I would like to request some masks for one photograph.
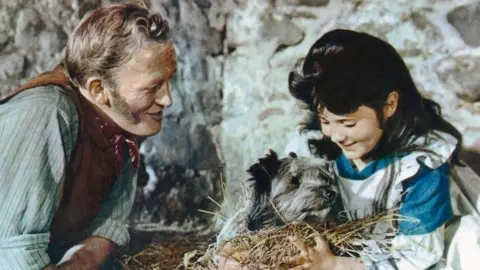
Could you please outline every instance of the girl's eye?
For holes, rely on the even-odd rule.
[[[355,126],[356,125],[356,121],[355,123],[352,123],[344,124],[346,128],[347,127],[350,128]]]
[[[330,123],[325,121],[320,121],[321,125],[327,125]]]

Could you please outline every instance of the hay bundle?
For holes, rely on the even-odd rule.
[[[201,235],[193,233],[179,233],[163,232],[147,233],[143,232],[133,234],[129,247],[120,251],[120,254],[116,258],[113,270],[172,270],[177,268],[182,262],[186,253],[195,250],[208,250],[208,244],[213,242],[213,234],[210,233]],[[151,241],[149,245],[144,245],[145,241]]]
[[[287,236],[295,236],[313,246],[315,236],[321,236],[329,242],[333,253],[337,255],[358,256],[369,252],[369,250],[363,248],[368,246],[368,242],[375,241],[381,247],[388,248],[390,239],[398,232],[391,226],[392,222],[399,221],[400,216],[391,212],[387,212],[344,223],[340,225],[329,228],[324,225],[315,227],[303,222],[298,222],[290,223],[282,227],[271,228],[258,231],[241,234],[219,245],[211,244],[203,254],[198,251],[186,254],[181,268],[199,270],[208,269],[217,269],[214,256],[227,246],[235,251],[233,257],[243,265],[248,265],[254,263],[266,265],[273,269],[287,269],[291,267],[284,259],[301,254],[299,250],[288,240]],[[375,226],[380,224],[389,227],[389,233],[380,235],[376,235],[369,232]]]

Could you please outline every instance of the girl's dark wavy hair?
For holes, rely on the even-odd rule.
[[[325,108],[335,114],[341,115],[354,112],[362,105],[369,107],[375,111],[381,127],[384,132],[377,146],[366,155],[372,159],[385,158],[392,160],[396,159],[402,153],[414,151],[425,151],[437,156],[437,154],[426,148],[429,136],[434,135],[434,131],[442,131],[450,134],[457,139],[457,146],[450,159],[451,165],[461,165],[459,158],[462,142],[462,135],[455,127],[442,118],[440,106],[432,100],[422,97],[415,85],[407,67],[401,57],[392,46],[382,40],[367,34],[341,29],[326,33],[311,47],[305,58],[299,59],[289,77],[289,91],[296,99],[300,100],[311,113],[307,121],[302,124],[302,130],[322,130],[318,117],[318,112]],[[386,180],[378,188],[372,205],[374,213],[378,213],[387,209],[388,191],[392,188],[395,176],[395,163],[392,165],[385,176]],[[310,148],[313,154],[320,155],[328,149],[329,153],[323,155],[334,160],[342,150],[328,138],[324,136],[321,140],[309,139]],[[398,103],[395,113],[385,121],[383,113],[387,98],[392,91],[396,91],[398,95]],[[415,139],[424,136],[428,136],[423,145],[414,144]]]
[[[339,29],[327,33],[317,40],[311,48],[305,58],[299,59],[289,76],[289,91],[296,99],[300,100],[311,113],[307,121],[301,125],[303,130],[321,130],[317,112],[326,107],[329,111],[340,115],[354,112],[362,105],[372,108],[376,113],[384,133],[377,147],[368,154],[371,158],[376,159],[397,153],[417,150],[422,147],[411,143],[417,138],[428,134],[432,131],[442,131],[450,134],[458,140],[457,146],[450,160],[452,164],[461,164],[458,156],[462,143],[462,135],[454,126],[441,117],[441,107],[432,100],[422,97],[415,85],[407,67],[401,57],[393,47],[380,39],[365,33]],[[396,111],[388,120],[384,122],[383,111],[388,95],[395,90],[398,94],[398,103]],[[334,144],[325,136],[322,140],[310,140],[309,142],[313,153],[321,153],[326,144]],[[335,157],[342,152],[336,145],[330,147],[330,157]]]

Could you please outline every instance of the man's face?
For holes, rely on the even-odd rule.
[[[119,71],[117,80],[118,84],[116,91],[108,91],[107,94],[111,103],[112,112],[109,114],[113,121],[122,128],[133,134],[141,136],[150,136],[159,132],[162,125],[163,110],[171,105],[172,101],[170,92],[169,81],[174,74],[176,69],[176,61],[174,47],[170,44],[166,45],[156,45],[145,48],[123,67]]]
[[[376,146],[384,132],[380,127],[377,116],[374,110],[366,106],[361,105],[354,113],[343,115],[336,115],[324,108],[319,114],[321,124],[322,132],[341,148],[346,157],[351,160],[360,160]]]

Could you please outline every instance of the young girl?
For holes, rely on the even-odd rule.
[[[312,113],[312,118],[304,127],[308,130],[320,130],[324,136],[321,140],[313,139],[309,141],[314,150],[317,145],[324,147],[326,141],[335,144],[337,149],[332,153],[335,157],[335,169],[339,177],[339,185],[345,209],[349,210],[350,218],[356,218],[399,206],[399,214],[410,218],[393,225],[398,229],[387,251],[376,245],[367,248],[379,255],[359,258],[335,257],[323,240],[317,239],[317,247],[310,247],[297,240],[292,240],[301,251],[301,256],[290,260],[299,265],[293,269],[424,269],[441,266],[444,249],[444,227],[453,217],[450,195],[449,176],[450,166],[460,164],[458,155],[463,137],[454,127],[442,118],[438,104],[421,96],[414,83],[404,62],[394,48],[387,43],[370,35],[347,30],[334,30],[323,35],[311,48],[305,58],[298,62],[296,68],[289,76],[289,87],[292,95],[304,103]],[[388,228],[379,226],[373,232],[381,235],[388,232]]]

